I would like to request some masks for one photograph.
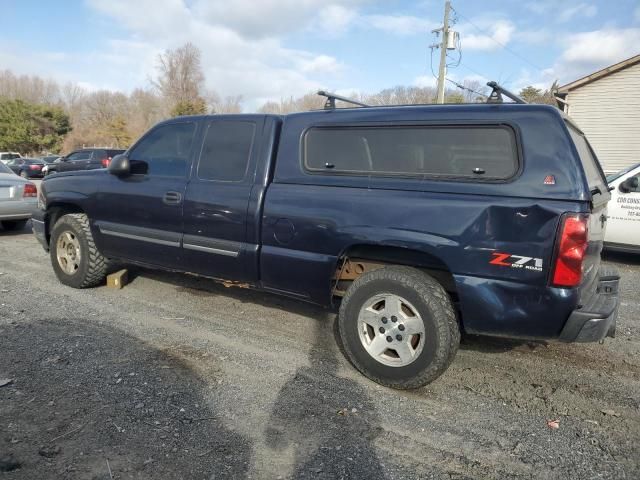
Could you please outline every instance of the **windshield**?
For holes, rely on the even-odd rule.
[[[4,153],[6,154],[1,154],[1,159],[5,160],[9,160],[17,158],[20,158],[20,155],[16,153]]]
[[[608,183],[610,183],[616,180],[622,176],[639,167],[640,167],[640,163],[638,163],[622,170],[618,172],[607,176],[606,179]]]
[[[1,161],[0,163],[0,173],[13,173],[13,171],[3,163]]]

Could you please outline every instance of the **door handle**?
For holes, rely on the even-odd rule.
[[[168,205],[178,205],[181,203],[182,199],[182,194],[178,192],[173,191],[169,191],[164,194],[163,200],[163,204],[164,203]]]

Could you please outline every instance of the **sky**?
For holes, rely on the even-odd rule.
[[[21,74],[34,74],[64,82],[73,82],[92,90],[107,89],[128,92],[139,87],[150,88],[159,53],[191,42],[200,48],[207,87],[224,96],[242,95],[245,109],[255,108],[266,101],[297,96],[321,88],[345,94],[352,92],[370,93],[398,85],[433,86],[436,81],[432,71],[438,72],[439,51],[434,51],[432,66],[430,45],[438,42],[431,30],[441,27],[445,1],[441,0],[59,0],[0,0],[3,24],[0,34],[0,67]],[[460,33],[460,51],[450,51],[448,78],[455,80],[495,80],[514,91],[528,85],[545,88],[555,80],[563,84],[624,59],[640,53],[640,0],[492,0],[452,0],[454,29]]]

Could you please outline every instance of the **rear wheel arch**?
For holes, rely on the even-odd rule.
[[[342,297],[352,282],[364,273],[385,266],[396,265],[413,267],[427,273],[438,281],[452,298],[453,301],[457,301],[457,291],[452,271],[442,259],[428,252],[408,248],[386,245],[356,244],[349,247],[342,252],[336,263],[334,276],[332,280],[332,296],[337,297]]]

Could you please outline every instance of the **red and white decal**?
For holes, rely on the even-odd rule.
[[[539,258],[516,255],[505,253],[494,252],[491,254],[494,258],[489,261],[490,264],[499,266],[519,269],[523,269],[542,272],[543,268],[543,260]]]

